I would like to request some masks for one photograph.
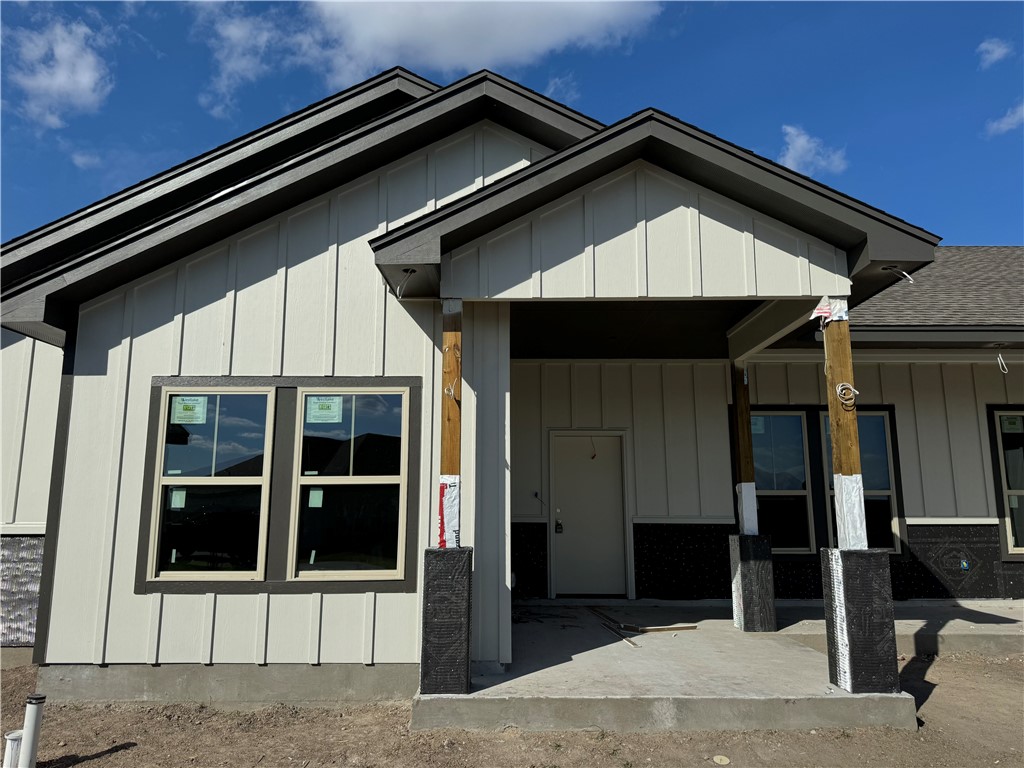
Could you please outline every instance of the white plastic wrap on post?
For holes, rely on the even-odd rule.
[[[835,652],[837,683],[842,689],[849,692],[851,687],[851,667],[850,640],[847,625],[847,610],[845,604],[845,596],[844,573],[842,565],[842,559],[840,551],[835,549],[826,549],[827,555],[830,561],[831,582],[833,601],[832,609],[835,628]]]
[[[441,475],[440,480],[439,530],[438,546],[442,549],[451,547],[460,548],[460,475]]]
[[[23,730],[15,730],[4,735],[5,741],[3,764],[3,768],[18,768],[18,763],[23,737]]]
[[[861,550],[868,548],[866,526],[863,485],[863,480],[861,474],[851,475],[834,474],[833,478],[834,486],[838,549]]]
[[[747,482],[736,484],[736,490],[739,514],[739,526],[741,535],[758,535],[758,526],[756,492],[755,484]]]

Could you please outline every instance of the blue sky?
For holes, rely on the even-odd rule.
[[[613,122],[651,105],[943,236],[945,244],[1024,244],[1024,2],[701,3],[551,3],[220,3],[134,2],[76,3],[2,2],[2,148],[0,240],[17,236],[397,64],[443,85],[481,68],[489,68],[605,122]]]

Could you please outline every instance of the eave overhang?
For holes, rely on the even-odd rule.
[[[314,130],[315,114],[286,129],[301,136],[304,127],[316,135],[316,143],[286,157],[266,152],[255,166],[244,159],[247,155],[241,139],[219,155],[217,150],[2,246],[2,325],[50,343],[71,327],[68,318],[81,302],[161,268],[185,256],[362,175],[481,120],[490,120],[556,150],[600,130],[601,124],[492,73],[480,72],[439,90],[425,81],[414,83],[403,70],[387,82],[409,96],[402,105],[322,139],[322,129]],[[274,143],[271,136],[257,137],[251,141]],[[297,147],[280,139],[274,146]]]
[[[403,297],[439,297],[441,256],[635,160],[642,159],[764,213],[846,251],[849,273],[853,281],[851,305],[868,297],[899,279],[881,267],[892,265],[910,273],[931,261],[940,237],[651,108],[615,124],[485,188],[370,241],[378,267],[392,289],[402,286]]]

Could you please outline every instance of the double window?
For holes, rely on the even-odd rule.
[[[416,443],[420,382],[414,379],[209,379],[155,379],[151,415],[149,457],[154,473],[144,517],[140,570],[136,585],[145,590],[195,591],[181,585],[221,582],[229,592],[232,585],[285,586],[284,592],[316,588],[310,582],[342,584],[349,582],[402,582],[413,577],[406,557],[414,554],[410,496],[415,473],[410,471],[410,446]]]
[[[827,411],[816,408],[795,410],[754,410],[751,416],[759,531],[772,537],[773,551],[777,553],[814,553],[819,546],[836,546],[837,532],[835,513],[830,431]],[[889,412],[861,410],[858,415],[868,546],[900,552],[897,495],[895,491]],[[817,446],[814,451],[808,449],[809,445]],[[826,510],[823,516],[815,510]]]

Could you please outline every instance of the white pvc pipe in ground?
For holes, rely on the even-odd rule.
[[[27,697],[23,730],[24,732],[18,764],[18,768],[36,768],[36,759],[43,708],[46,699],[45,695],[34,693]]]
[[[3,762],[3,768],[18,768],[18,760],[21,749],[23,734],[23,730],[15,730],[4,735],[5,743]]]

